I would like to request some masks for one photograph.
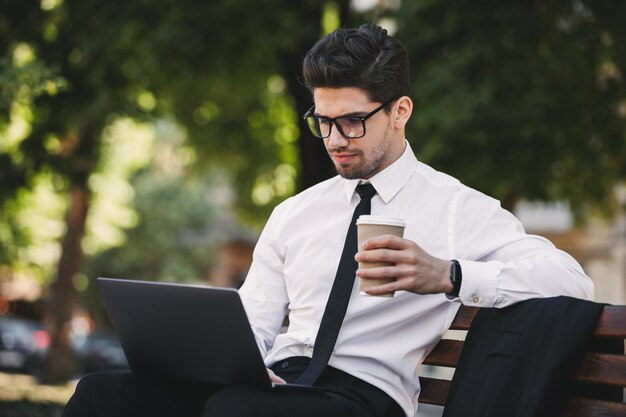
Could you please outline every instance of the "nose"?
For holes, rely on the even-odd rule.
[[[330,136],[327,138],[328,142],[328,147],[333,148],[339,148],[347,146],[349,140],[344,137],[339,131],[339,130],[335,124],[331,129]]]

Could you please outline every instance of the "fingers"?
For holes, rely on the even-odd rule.
[[[372,295],[382,295],[402,290],[406,291],[415,292],[416,286],[416,280],[410,277],[406,277],[404,278],[399,278],[392,282],[376,286],[372,286],[365,288],[365,293]]]
[[[371,268],[361,268],[357,269],[356,275],[361,278],[370,279],[385,279],[394,278],[399,279],[408,276],[414,276],[419,274],[419,270],[413,266],[405,265],[394,265],[392,266],[386,266]]]
[[[447,261],[433,257],[412,241],[393,236],[382,236],[366,240],[355,257],[358,262],[377,264],[372,267],[360,267],[356,272],[357,277],[365,279],[396,279],[393,282],[386,284],[368,288],[366,292],[372,295],[377,295],[395,291],[404,290],[420,294],[426,294],[446,292],[449,286],[450,261]]]
[[[388,235],[367,239],[354,257],[356,261],[365,263],[380,262],[398,264],[406,263],[407,264],[415,264],[419,263],[421,255],[425,255],[425,253],[415,242],[394,236]]]
[[[275,374],[271,369],[267,368],[267,371],[271,381],[275,383],[279,383],[282,384],[286,383],[286,381]]]
[[[400,286],[398,282],[391,283],[377,286],[372,286],[365,289],[365,293],[372,295],[382,295],[405,289]]]
[[[359,252],[355,255],[355,259],[357,262],[370,263],[379,263],[400,264],[404,263],[411,264],[417,264],[419,261],[418,256],[419,252],[410,250],[408,248],[403,250],[385,249],[378,249],[364,250]]]
[[[439,292],[433,281],[427,280],[423,280],[413,277],[405,277],[397,279],[393,282],[381,285],[367,287],[365,290],[366,293],[372,295],[381,295],[401,291],[406,291],[421,294],[430,294]]]
[[[363,263],[385,263],[390,265],[373,268],[360,268],[356,271],[358,276],[364,278],[376,279],[383,278],[398,278],[417,274],[420,265],[423,260],[420,255],[424,252],[418,245],[411,241],[394,236],[388,235],[369,239],[363,244],[364,248],[355,255],[355,261]]]
[[[396,236],[390,235],[381,235],[383,236],[378,236],[367,239],[363,244],[360,250],[370,250],[380,248],[387,248],[396,250],[400,250],[405,248],[413,242]]]

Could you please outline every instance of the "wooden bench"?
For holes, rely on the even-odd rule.
[[[574,389],[568,397],[562,412],[558,417],[615,417],[626,416],[626,405],[624,401],[624,390],[626,386],[626,356],[624,352],[624,339],[626,339],[626,306],[605,306],[597,322],[592,341],[583,359],[574,373]],[[452,368],[456,366],[464,341],[444,338],[436,346],[426,359],[423,364],[441,367]],[[449,380],[426,377],[420,377],[422,389],[419,400],[420,403],[439,405],[444,406],[450,384]],[[479,308],[462,306],[456,316],[451,327],[452,330],[468,330]]]

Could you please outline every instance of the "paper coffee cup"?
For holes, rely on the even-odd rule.
[[[356,222],[357,226],[358,246],[360,251],[363,243],[370,238],[383,235],[391,235],[403,237],[405,223],[402,219],[393,217],[373,215],[361,215]],[[395,278],[385,279],[359,279],[360,294],[365,295],[372,295],[366,293],[365,289],[372,286],[376,286],[395,281]],[[372,268],[388,266],[393,266],[393,263],[383,262],[375,262],[369,263],[359,262],[359,268]],[[392,297],[394,293],[388,293],[380,296]]]

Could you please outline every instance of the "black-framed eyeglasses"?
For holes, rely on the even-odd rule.
[[[315,104],[305,113],[303,117],[306,121],[311,133],[318,138],[327,138],[330,136],[333,124],[335,125],[342,136],[347,139],[355,139],[362,138],[366,132],[366,126],[365,121],[384,108],[395,100],[391,100],[384,103],[369,113],[363,116],[341,116],[333,118],[313,114]]]

